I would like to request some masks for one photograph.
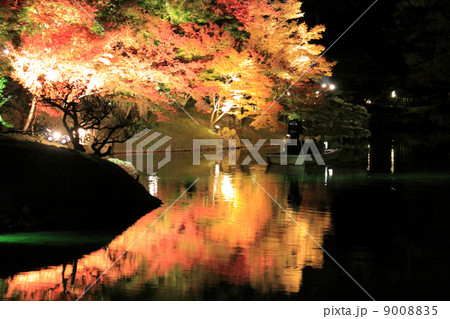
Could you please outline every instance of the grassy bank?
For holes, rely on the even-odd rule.
[[[0,232],[13,232],[27,230],[44,230],[55,229],[62,230],[75,229],[79,230],[90,229],[103,229],[122,228],[130,225],[140,217],[161,204],[160,200],[149,195],[145,188],[137,182],[122,169],[113,163],[68,149],[26,141],[21,141],[0,135],[0,166],[2,170],[2,180],[0,184],[0,201],[2,205],[0,212]]]

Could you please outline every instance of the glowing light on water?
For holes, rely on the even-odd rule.
[[[158,183],[159,177],[155,175],[151,175],[148,177],[149,183],[149,192],[152,196],[156,196],[158,192]]]
[[[333,169],[326,167],[325,168],[325,185],[329,184],[328,183],[329,178],[331,178],[332,177],[334,173]]]
[[[390,168],[391,174],[394,174],[395,166],[395,153],[394,146],[392,146],[391,149],[391,170]]]
[[[220,171],[220,167],[218,163],[216,163],[214,167],[215,177],[217,178],[219,175]]]
[[[221,189],[223,195],[225,199],[225,200],[230,201],[234,199],[235,197],[235,191],[233,186],[231,177],[227,175],[223,175]]]

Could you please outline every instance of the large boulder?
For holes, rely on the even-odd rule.
[[[115,228],[120,229],[135,222],[139,218],[155,208],[161,205],[161,201],[148,193],[145,188],[114,163],[98,158],[67,149],[30,142],[26,142],[0,137],[0,166],[1,170],[0,193],[0,233],[28,230],[62,230],[111,229]]]

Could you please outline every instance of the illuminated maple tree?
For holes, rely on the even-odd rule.
[[[123,8],[115,9],[118,14],[122,14],[124,21],[103,21],[108,31],[94,21],[95,15],[105,18],[105,12],[116,5],[114,0],[91,4],[75,4],[70,1],[42,1],[28,0],[27,4],[30,18],[38,26],[33,34],[24,33],[21,47],[11,45],[10,61],[14,71],[12,75],[30,91],[34,97],[25,130],[27,130],[40,101],[57,98],[61,100],[61,94],[66,86],[71,86],[72,93],[63,98],[70,102],[78,97],[101,92],[105,94],[121,94],[135,102],[141,116],[145,118],[149,110],[161,119],[167,118],[168,112],[175,112],[190,100],[195,100],[198,111],[211,113],[211,126],[227,115],[232,115],[238,120],[247,117],[258,119],[251,124],[256,127],[276,127],[283,106],[276,96],[292,83],[301,86],[330,73],[332,64],[319,57],[324,48],[311,42],[320,39],[324,26],[318,26],[310,29],[300,20],[303,15],[300,9],[301,4],[293,0],[267,2],[259,0],[210,2],[206,1],[183,2],[176,14],[169,2],[157,10],[166,10],[167,15],[154,15],[149,11],[150,2],[135,4],[129,3]],[[190,12],[201,7],[209,9],[209,13],[190,20],[180,12],[184,9]],[[196,24],[207,16],[211,20]]]

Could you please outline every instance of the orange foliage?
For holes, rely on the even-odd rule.
[[[93,32],[95,7],[83,2],[81,6],[67,0],[57,2],[29,0],[30,17],[39,27],[34,34],[24,34],[22,47],[11,50],[11,63],[14,69],[13,76],[35,95],[44,98],[52,98],[70,85],[76,92],[73,97],[97,92],[126,93],[137,101],[142,115],[149,109],[165,118],[168,111],[175,111],[191,98],[196,99],[199,111],[212,112],[212,123],[227,114],[233,114],[239,119],[247,116],[255,118],[264,113],[263,118],[252,124],[257,128],[277,125],[278,115],[284,109],[277,99],[276,92],[302,77],[296,85],[302,86],[304,81],[313,81],[325,75],[330,75],[333,64],[317,58],[325,48],[310,42],[320,39],[325,27],[319,25],[311,29],[299,22],[303,15],[300,9],[301,3],[295,0],[265,2],[261,0],[233,1],[218,1],[210,4],[212,11],[233,15],[242,24],[240,29],[248,35],[248,39],[236,40],[225,27],[214,24],[197,25],[193,23],[182,23],[177,25],[134,8],[141,22],[138,26],[120,25],[102,35]]]

